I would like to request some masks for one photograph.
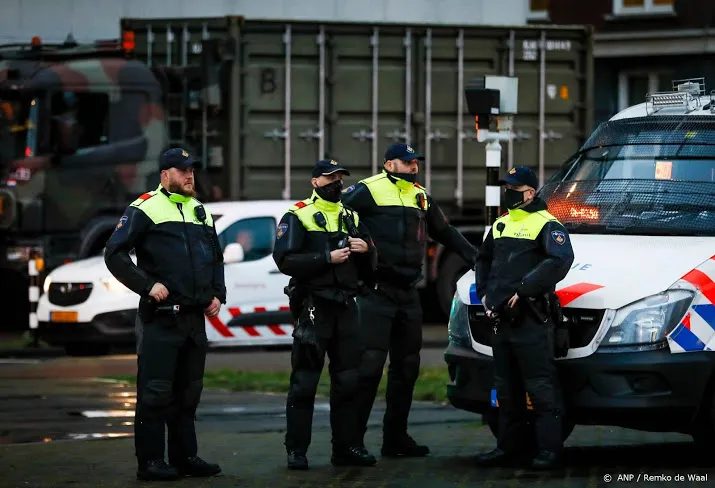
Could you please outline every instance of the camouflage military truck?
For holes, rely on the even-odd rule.
[[[45,272],[67,261],[100,253],[127,204],[150,187],[158,184],[157,157],[169,142],[165,113],[166,73],[131,59],[119,41],[98,42],[91,45],[79,45],[70,38],[63,44],[47,45],[35,37],[29,45],[0,45],[0,289],[0,303],[4,316],[0,330],[9,328],[28,329],[28,298],[27,259],[33,255],[42,256]]]

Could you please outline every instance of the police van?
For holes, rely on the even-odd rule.
[[[218,202],[205,204],[205,208],[213,215],[218,236],[224,257],[227,300],[218,317],[206,318],[206,330],[210,347],[291,345],[293,328],[287,298],[282,289],[288,284],[289,277],[279,272],[272,256],[278,222],[293,203],[281,200],[265,201]],[[135,343],[134,324],[139,297],[114,278],[105,265],[103,256],[97,256],[61,266],[52,271],[45,280],[37,308],[40,338],[51,344],[64,346],[69,355],[105,354],[112,345],[126,345]]]
[[[570,435],[575,425],[609,425],[648,431],[669,431],[690,434],[697,443],[712,449],[715,445],[715,245],[715,92],[706,95],[704,78],[674,81],[672,92],[647,93],[646,102],[625,109],[600,125],[582,146],[545,184],[538,195],[548,203],[550,212],[568,228],[576,257],[568,274],[556,287],[570,335],[569,355],[556,361],[565,396],[564,439]],[[475,271],[469,271],[459,279],[449,318],[449,345],[444,354],[449,370],[448,398],[454,407],[481,414],[495,434],[498,424],[499,408],[493,384],[492,330],[476,292]]]

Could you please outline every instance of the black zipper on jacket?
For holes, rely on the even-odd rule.
[[[191,265],[192,275],[192,299],[196,301],[196,275],[192,250],[188,238],[186,230],[187,230],[187,225],[182,209],[182,203],[176,203],[178,209],[182,217],[183,227],[182,234],[186,251],[187,251]]]

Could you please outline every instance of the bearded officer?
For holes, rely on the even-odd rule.
[[[386,394],[387,406],[383,420],[383,436],[382,455],[388,457],[407,456],[412,458],[429,454],[429,447],[417,444],[407,432],[408,417],[411,406],[414,387],[419,374],[422,342],[422,312],[419,294],[415,286],[421,280],[423,261],[428,235],[458,254],[470,265],[474,262],[476,250],[447,220],[440,208],[416,181],[419,169],[418,162],[425,159],[407,144],[394,144],[385,151],[383,172],[362,181],[346,190],[342,202],[358,212],[373,238],[378,251],[378,262],[375,281],[369,294],[358,298],[361,322],[367,348],[361,366],[361,378],[358,402],[361,432],[364,437],[386,359],[390,355]]]
[[[207,463],[197,456],[197,443],[194,419],[202,391],[207,344],[204,316],[215,317],[226,300],[223,261],[211,215],[194,197],[194,167],[198,165],[189,153],[180,148],[173,148],[162,154],[160,161],[161,184],[157,189],[141,196],[128,207],[107,244],[104,258],[109,271],[122,283],[141,297],[137,317],[138,363],[135,423],[135,452],[138,462],[137,477],[142,480],[174,480],[183,475],[196,477],[213,476],[221,471],[219,465]],[[168,466],[164,460],[164,424],[168,427]],[[132,248],[136,253],[136,266],[129,255]]]
[[[358,315],[355,298],[360,291],[362,282],[371,280],[376,261],[376,251],[367,231],[357,213],[344,206],[340,201],[344,175],[351,174],[335,160],[320,160],[313,169],[311,183],[314,189],[311,197],[292,206],[280,221],[273,256],[280,272],[292,277],[288,288],[295,324],[291,362],[292,370],[286,408],[287,430],[285,437],[288,468],[293,469],[308,469],[307,451],[311,441],[313,407],[326,352],[330,360],[329,370],[331,379],[330,412],[333,451],[331,461],[335,465],[372,466],[377,460],[361,446],[355,400],[360,360],[363,350],[358,335]]]
[[[538,453],[530,462],[533,469],[550,469],[559,466],[562,449],[562,401],[553,357],[564,357],[568,351],[568,333],[559,317],[555,320],[552,311],[558,300],[554,292],[556,284],[565,278],[574,259],[574,255],[567,229],[547,209],[546,203],[537,196],[538,179],[530,168],[522,166],[511,169],[500,184],[505,186],[505,204],[509,212],[497,219],[489,231],[479,252],[476,274],[477,292],[493,325],[494,382],[499,406],[499,424],[496,449],[476,457],[478,465],[489,466],[519,462],[524,456],[531,457],[525,424],[527,410],[525,388],[536,415],[535,429]]]

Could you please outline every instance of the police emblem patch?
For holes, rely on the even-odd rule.
[[[509,170],[509,174],[514,174],[516,173],[516,169],[514,168],[513,168]]]
[[[277,230],[277,238],[280,239],[287,232],[288,228],[288,224],[284,223],[282,223],[278,225]]]
[[[566,237],[563,231],[553,231],[552,230],[551,235],[553,239],[557,244],[562,245],[566,242]]]
[[[125,224],[128,219],[128,218],[126,215],[121,217],[116,227],[116,230],[118,230]]]
[[[347,188],[348,189],[343,190],[343,193],[349,193],[355,190],[355,185],[352,185]]]

